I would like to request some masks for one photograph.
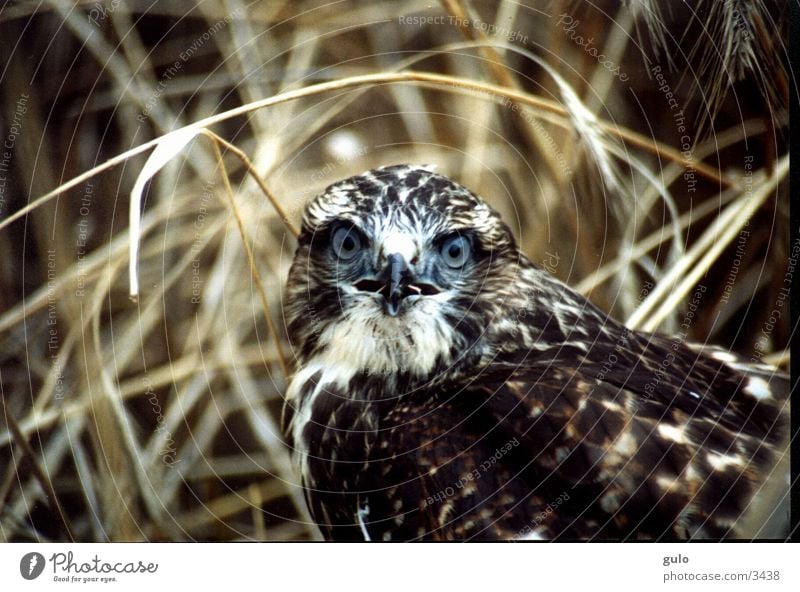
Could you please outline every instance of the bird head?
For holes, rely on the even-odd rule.
[[[286,310],[291,343],[301,364],[316,356],[324,356],[329,363],[359,372],[426,379],[457,366],[458,362],[481,355],[482,336],[512,283],[521,256],[510,230],[495,211],[467,189],[425,167],[401,165],[381,168],[338,182],[310,202],[305,211],[297,251],[288,277]]]

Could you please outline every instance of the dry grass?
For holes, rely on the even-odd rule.
[[[294,247],[294,236],[304,202],[331,182],[376,166],[402,162],[431,163],[488,199],[509,220],[527,255],[633,326],[670,332],[679,328],[698,284],[706,287],[688,336],[754,355],[761,346],[786,366],[790,332],[788,311],[765,332],[778,305],[791,251],[788,238],[786,22],[776,3],[759,3],[742,25],[730,11],[696,12],[648,1],[585,3],[391,2],[169,2],[72,3],[54,0],[34,9],[23,3],[0,11],[3,48],[1,98],[4,134],[15,133],[8,159],[0,152],[6,182],[0,200],[0,377],[0,539],[7,540],[294,540],[316,538],[279,429],[281,400],[294,359],[282,322],[282,287]],[[659,65],[678,107],[673,109],[652,68]],[[590,38],[606,67],[581,42]],[[422,24],[405,18],[438,17]]]

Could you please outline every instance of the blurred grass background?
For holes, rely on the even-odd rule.
[[[7,541],[308,540],[319,536],[309,517],[279,429],[282,396],[293,361],[281,321],[282,288],[295,244],[291,233],[240,160],[225,150],[223,172],[209,139],[198,136],[147,184],[139,259],[140,299],[128,298],[128,195],[147,157],[139,153],[62,191],[55,189],[109,159],[180,127],[266,97],[360,75],[411,70],[456,77],[478,85],[420,81],[352,86],[304,96],[224,120],[210,129],[246,153],[260,177],[296,226],[305,202],[332,182],[374,167],[402,162],[431,164],[484,197],[504,214],[529,257],[632,326],[678,332],[699,286],[703,286],[687,336],[787,366],[790,329],[781,294],[789,264],[787,4],[777,1],[470,1],[341,1],[51,2],[5,4],[0,11],[0,131],[0,397],[0,539]],[[226,190],[227,177],[267,298],[260,297]],[[14,218],[36,199],[52,192],[53,196]]]

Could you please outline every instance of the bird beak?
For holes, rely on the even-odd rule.
[[[382,295],[386,304],[386,311],[390,316],[395,317],[399,314],[400,307],[404,298],[408,296],[425,296],[438,294],[441,290],[433,284],[418,281],[404,256],[398,253],[392,253],[387,256],[385,266],[378,276],[367,277],[353,284],[357,289]]]
[[[408,265],[403,256],[396,253],[388,255],[386,272],[387,282],[386,286],[387,294],[387,310],[390,316],[396,316],[399,310],[401,300],[407,293],[407,287],[409,283],[410,274]]]

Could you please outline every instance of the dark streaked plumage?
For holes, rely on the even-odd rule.
[[[334,184],[308,205],[287,286],[286,314],[298,368],[287,393],[284,426],[300,471],[310,510],[327,539],[409,540],[418,539],[603,538],[626,539],[754,537],[781,537],[787,533],[787,461],[788,379],[768,366],[754,365],[727,351],[691,344],[679,338],[630,331],[524,257],[500,216],[469,190],[423,167],[396,166],[379,169]]]

